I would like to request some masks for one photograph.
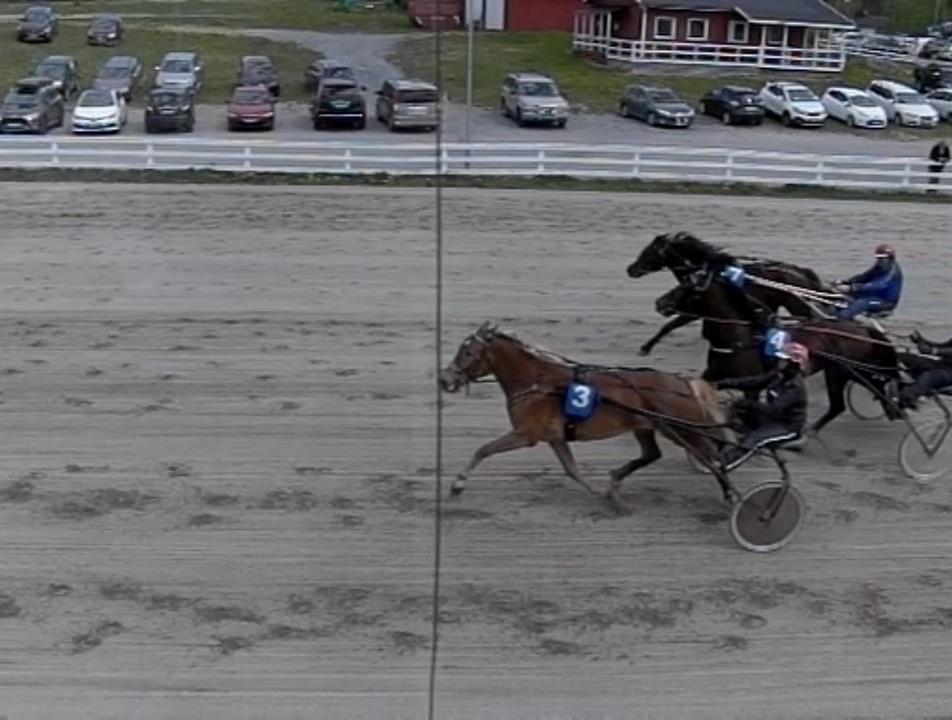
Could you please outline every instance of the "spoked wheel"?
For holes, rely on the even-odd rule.
[[[805,504],[802,494],[793,486],[786,486],[786,490],[772,517],[768,517],[768,509],[775,507],[778,496],[784,489],[784,484],[776,480],[757,485],[742,496],[734,506],[730,522],[730,530],[733,537],[740,546],[754,552],[770,552],[781,548],[791,541],[801,526],[805,515]]]
[[[904,473],[910,478],[923,482],[935,480],[952,471],[952,450],[948,437],[942,438],[947,429],[945,421],[931,421],[917,427],[918,434],[928,448],[935,448],[932,455],[911,429],[899,446],[899,463]]]
[[[880,401],[870,389],[858,382],[849,381],[846,391],[846,402],[853,415],[859,419],[866,420],[876,420],[881,419],[885,416],[885,412]]]

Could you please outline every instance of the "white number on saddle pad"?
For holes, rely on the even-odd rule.
[[[586,420],[593,414],[598,397],[596,389],[581,383],[572,383],[568,388],[566,393],[564,405],[564,411],[567,416],[573,419],[580,420]]]
[[[720,272],[721,276],[727,279],[732,284],[738,287],[742,287],[744,285],[746,278],[746,273],[744,269],[738,266],[727,266]]]
[[[767,331],[765,338],[765,353],[771,357],[776,357],[779,352],[783,349],[790,340],[790,336],[788,332],[783,330],[772,328]]]

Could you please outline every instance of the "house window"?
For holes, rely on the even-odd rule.
[[[653,35],[654,39],[669,40],[675,39],[676,33],[676,22],[675,18],[667,16],[659,16],[654,19],[654,30]]]
[[[783,26],[772,25],[765,27],[766,35],[766,43],[769,45],[781,45],[783,42],[784,30]]]
[[[706,41],[709,37],[709,20],[700,18],[689,18],[687,21],[687,40],[692,41]]]
[[[741,43],[746,44],[749,40],[749,23],[742,21],[731,21],[729,24],[728,35],[730,43]]]

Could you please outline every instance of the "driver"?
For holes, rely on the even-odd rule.
[[[938,360],[934,365],[916,374],[914,381],[902,388],[899,394],[899,401],[900,407],[915,410],[917,398],[937,390],[952,386],[952,338],[942,343],[935,342],[928,340],[916,331],[910,337],[917,347],[921,354],[937,356]]]
[[[723,469],[729,472],[744,462],[758,450],[799,439],[806,421],[806,412],[808,396],[805,380],[809,359],[809,351],[804,345],[794,342],[788,342],[774,354],[780,360],[769,372],[757,376],[722,380],[715,383],[717,389],[767,390],[767,401],[763,402],[740,400],[736,406],[746,425],[750,428],[737,444],[722,454],[721,460]]]
[[[857,315],[875,312],[891,311],[898,305],[902,290],[903,279],[901,269],[896,259],[896,251],[889,244],[880,244],[875,248],[874,255],[877,261],[865,272],[835,283],[837,289],[851,296],[851,303],[837,313],[840,320],[853,320]]]

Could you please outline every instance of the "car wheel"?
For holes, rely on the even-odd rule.
[[[624,118],[629,118],[629,112],[626,103],[623,102],[619,104],[619,109],[618,111],[620,116]]]
[[[313,122],[313,126],[314,130],[318,131],[323,129],[323,123],[319,120],[314,118]]]
[[[145,123],[144,128],[144,129],[147,134],[151,134],[155,132],[153,126],[148,123]]]
[[[655,126],[657,121],[657,120],[656,116],[654,112],[650,112],[647,117],[647,123],[651,126]]]
[[[562,129],[566,128],[567,120],[563,119],[558,121],[555,124],[558,128]]]
[[[793,125],[791,116],[789,112],[784,112],[782,118],[783,124],[787,127],[791,127]]]
[[[391,115],[388,119],[386,125],[387,123],[387,127],[390,132],[394,132],[396,131],[396,127],[393,116]]]
[[[186,132],[191,133],[193,132],[194,128],[194,119],[190,119],[192,120],[189,120],[186,126]]]
[[[856,123],[854,116],[850,114],[847,118],[846,124],[851,128],[855,127]]]
[[[521,109],[517,108],[516,112],[515,121],[519,127],[524,127],[525,123],[522,116]]]
[[[47,134],[49,130],[49,122],[48,118],[44,116],[40,122],[38,126],[38,134]]]
[[[504,99],[500,99],[500,110],[503,117],[507,118],[511,117],[509,111]]]
[[[763,119],[761,118],[759,118],[755,120],[754,119],[753,124],[756,126],[761,126],[763,123]]]
[[[362,116],[355,124],[355,128],[359,130],[361,130],[365,129],[366,123],[366,118]]]
[[[722,121],[724,125],[731,125],[732,121],[731,115],[729,111],[725,111],[722,116]]]
[[[231,131],[235,131],[236,129],[236,125],[233,123],[229,122],[228,125],[228,130]]]

